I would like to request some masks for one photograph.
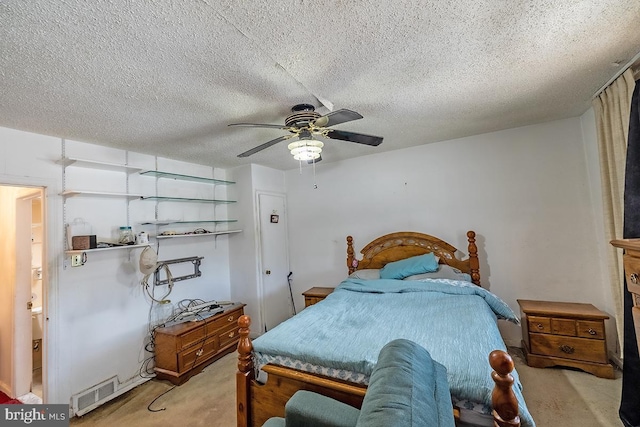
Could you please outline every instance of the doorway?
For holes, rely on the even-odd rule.
[[[25,403],[43,403],[45,390],[43,355],[46,348],[46,332],[45,321],[47,312],[46,305],[47,276],[45,258],[46,232],[44,187],[37,187],[0,185],[0,233],[3,237],[0,247],[0,301],[0,329],[0,389],[11,397],[19,398]]]
[[[295,311],[289,286],[289,268],[286,207],[284,194],[275,193],[257,192],[258,201],[260,260],[261,315],[263,332],[268,331],[293,315]]]

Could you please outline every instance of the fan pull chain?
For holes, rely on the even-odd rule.
[[[312,163],[313,171],[313,182],[314,180],[313,188],[316,189],[318,188],[316,181],[316,163],[315,159]]]

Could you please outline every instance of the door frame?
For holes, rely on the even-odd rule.
[[[262,255],[263,244],[262,241],[261,216],[264,212],[261,212],[260,196],[264,195],[282,198],[285,212],[285,219],[284,228],[286,249],[285,249],[287,266],[290,267],[289,253],[288,222],[288,213],[286,193],[261,190],[255,191],[256,209],[256,215],[257,217],[255,222],[257,235],[256,241],[257,251],[257,285],[260,315],[259,334],[264,333],[264,329],[266,322],[265,318],[264,295],[264,288],[263,273],[264,269]]]
[[[55,242],[62,242],[63,226],[53,226],[62,222],[61,215],[63,207],[60,184],[55,180],[30,177],[20,177],[0,174],[0,186],[25,187],[36,187],[42,189],[42,212],[43,234],[42,261],[43,275],[42,279],[43,295],[43,327],[42,368],[43,403],[59,403],[60,388],[63,384],[64,373],[59,372],[59,363],[60,359],[58,341],[59,331],[57,319],[59,310],[58,285],[59,281],[59,269],[64,260],[64,254],[60,257],[54,256],[60,249],[60,245],[56,245]]]

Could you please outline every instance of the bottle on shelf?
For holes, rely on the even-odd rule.
[[[121,226],[120,228],[119,239],[119,243],[122,244],[135,244],[135,236],[130,226]]]

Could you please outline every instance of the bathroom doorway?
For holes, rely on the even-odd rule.
[[[44,399],[43,368],[45,368],[43,353],[46,348],[46,290],[47,276],[45,258],[46,228],[44,198],[44,188],[38,187],[0,185],[0,232],[4,241],[0,248],[0,295],[1,328],[5,328],[0,335],[0,373],[0,389],[12,397],[19,398],[25,403],[42,403]]]

